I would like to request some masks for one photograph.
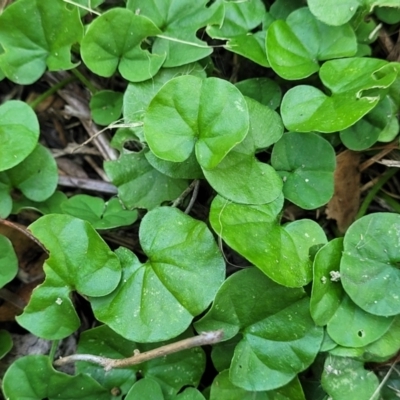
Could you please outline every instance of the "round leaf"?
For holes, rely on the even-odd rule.
[[[333,177],[336,164],[334,149],[327,140],[313,133],[302,133],[290,132],[285,134],[275,145],[272,152],[271,163],[283,179],[283,193],[286,198],[302,208],[307,209],[312,209],[317,208],[327,203],[333,195],[334,189],[334,181]],[[315,158],[315,154],[320,155]]]
[[[21,84],[30,84],[38,80],[48,67],[50,71],[63,70],[73,68],[76,64],[72,63],[70,50],[72,45],[81,41],[83,34],[83,28],[77,7],[67,7],[64,1],[56,0],[50,2],[42,1],[21,0],[12,4],[6,8],[0,17],[0,41],[4,51],[0,56],[0,68],[11,81]]]
[[[83,60],[90,70],[101,76],[108,77],[112,76],[117,69],[126,80],[134,82],[142,81],[150,78],[155,75],[163,63],[165,58],[165,54],[155,54],[141,48],[142,42],[149,36],[155,36],[161,32],[152,21],[145,17],[138,15],[127,9],[119,8],[113,8],[95,19],[90,25],[88,30],[82,41],[81,49],[81,53]]]
[[[123,94],[121,93],[109,90],[104,90],[94,94],[91,99],[89,104],[93,119],[95,123],[102,125],[108,125],[120,118],[122,111],[123,98]]]
[[[123,267],[123,276],[117,289],[109,295],[101,298],[90,299],[97,318],[106,323],[123,337],[140,342],[151,342],[169,339],[184,331],[195,316],[199,314],[209,305],[224,277],[225,269],[224,261],[211,233],[203,222],[197,221],[174,208],[160,207],[147,213],[140,226],[139,236],[143,250],[149,258],[145,264],[141,264],[134,254],[125,249],[118,251]],[[131,329],[133,323],[136,329]]]
[[[1,143],[0,150],[0,171],[12,168],[25,159],[35,148],[37,144],[39,136],[39,124],[35,113],[27,104],[21,101],[12,100],[6,102],[0,106],[0,139]]]
[[[139,398],[146,400],[163,400],[165,399],[160,386],[156,381],[150,378],[145,378],[138,381],[137,383],[133,385],[131,389],[126,396],[124,400],[135,400]]]
[[[181,162],[187,159],[195,148],[196,156],[199,163],[203,168],[212,169],[218,165],[231,149],[245,138],[249,128],[249,118],[246,101],[237,88],[228,82],[217,78],[210,78],[203,80],[193,76],[183,76],[171,80],[165,84],[152,100],[147,110],[144,120],[144,131],[147,142],[152,152],[159,158],[175,162]],[[229,98],[229,103],[225,100]]]
[[[6,236],[0,235],[0,289],[13,279],[16,275],[18,271],[18,260],[11,242]]]
[[[273,282],[258,270],[254,268],[250,268],[235,273],[224,282],[217,294],[212,307],[206,315],[195,324],[196,330],[201,331],[213,329],[224,329],[224,338],[228,339],[240,332],[244,336],[236,347],[229,374],[230,379],[233,384],[248,391],[274,390],[287,384],[295,378],[298,373],[306,368],[311,364],[319,350],[322,341],[323,333],[322,329],[314,325],[308,310],[309,303],[302,289],[286,288]]]
[[[400,314],[400,305],[398,288],[400,284],[400,272],[399,268],[400,258],[400,215],[388,213],[375,213],[366,216],[353,223],[346,233],[344,240],[344,250],[340,267],[342,284],[346,292],[355,303],[364,310],[375,315],[389,316]]]

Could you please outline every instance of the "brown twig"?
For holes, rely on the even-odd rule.
[[[123,359],[112,359],[104,357],[87,354],[76,354],[58,359],[54,363],[55,366],[61,366],[79,361],[89,362],[100,365],[107,371],[108,371],[114,368],[123,368],[139,364],[157,358],[195,347],[218,343],[223,339],[223,331],[221,330],[204,332],[199,335],[185,339],[145,352],[141,353],[137,350],[135,351],[133,356]]]

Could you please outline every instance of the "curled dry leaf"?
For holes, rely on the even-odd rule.
[[[345,150],[336,157],[337,166],[334,175],[334,194],[332,198],[329,202],[326,209],[326,214],[329,219],[335,219],[340,232],[344,233],[354,220],[356,214],[359,208],[360,196],[360,191],[359,187],[360,183],[360,173],[359,169],[360,157],[359,153],[349,150]]]

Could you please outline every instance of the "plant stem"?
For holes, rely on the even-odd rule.
[[[28,103],[28,105],[34,109],[43,101],[50,96],[55,93],[60,89],[77,79],[73,76],[69,77],[64,79],[59,82],[40,95],[35,99]]]
[[[400,213],[400,204],[396,200],[386,193],[382,191],[379,192],[379,197],[380,197],[392,208],[394,212],[399,213]]]
[[[99,91],[98,90],[80,71],[76,68],[75,68],[71,70],[71,71],[79,81],[81,81],[82,84],[89,89],[92,94],[94,94]]]
[[[52,341],[51,349],[50,350],[49,357],[52,361],[54,359],[55,355],[56,352],[60,341],[58,340],[54,340],[55,341]]]
[[[362,203],[360,208],[356,216],[356,220],[360,218],[365,215],[370,204],[378,192],[387,181],[394,175],[398,172],[398,168],[391,168],[386,171],[379,179],[369,192]]]
[[[54,362],[54,365],[60,366],[78,361],[82,361],[89,362],[103,366],[106,371],[108,371],[114,368],[122,368],[138,364],[157,358],[195,347],[217,343],[223,339],[223,331],[221,330],[204,332],[199,335],[192,337],[173,343],[142,353],[137,350],[135,351],[133,356],[125,359],[112,359],[104,357],[87,354],[76,354],[59,359]]]

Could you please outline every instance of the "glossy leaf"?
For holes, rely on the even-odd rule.
[[[65,215],[52,214],[40,218],[29,227],[32,232],[50,252],[50,257],[45,261],[44,269],[46,276],[44,283],[37,287],[32,296],[28,305],[17,319],[20,324],[37,336],[53,340],[66,337],[79,327],[79,322],[70,297],[70,291],[75,290],[86,296],[104,296],[113,291],[119,282],[121,275],[119,260],[88,222]]]
[[[0,150],[0,171],[6,170],[15,166],[24,160],[35,148],[38,142],[39,134],[39,124],[36,116],[32,108],[22,101],[14,100],[10,100],[0,106],[0,139],[1,143]]]
[[[0,67],[8,79],[19,84],[30,84],[38,80],[47,68],[51,71],[64,70],[77,66],[71,60],[70,48],[74,44],[81,41],[83,34],[83,28],[77,7],[67,7],[63,0],[54,0],[50,2],[46,0],[20,0],[6,8],[0,17],[0,41],[4,51],[0,56]]]
[[[229,373],[230,380],[235,385],[249,391],[275,390],[289,383],[297,374],[311,364],[319,350],[323,335],[322,329],[315,326],[309,314],[308,301],[302,289],[286,288],[273,282],[258,270],[254,268],[250,268],[235,273],[224,282],[216,296],[212,307],[206,315],[195,324],[196,330],[203,331],[222,328],[224,332],[224,338],[228,339],[240,332],[244,336],[236,347]]]
[[[366,216],[353,223],[346,233],[344,240],[344,250],[340,267],[341,278],[344,289],[353,301],[364,310],[375,315],[387,316],[400,314],[400,306],[398,290],[400,278],[400,272],[398,266],[400,255],[400,215],[390,213],[375,213]]]
[[[141,364],[125,368],[113,369],[107,372],[100,366],[84,362],[77,363],[77,372],[86,373],[98,381],[101,385],[110,390],[114,387],[118,387],[122,394],[126,394],[136,380],[136,374],[140,372],[141,376],[155,380],[161,389],[166,398],[176,395],[184,386],[189,385],[197,386],[204,370],[205,362],[204,351],[200,348],[193,348],[161,358],[157,358]],[[136,349],[142,352],[148,351],[168,343],[139,344],[125,339],[113,331],[108,326],[104,325],[82,333],[78,347],[78,353],[85,354],[101,354],[110,358],[118,359],[130,357]],[[192,336],[188,331],[167,343],[174,342]]]
[[[392,85],[398,74],[399,66],[395,63],[388,63],[383,60],[368,58],[350,58],[346,59],[326,61],[320,69],[319,74],[323,84],[333,93],[329,97],[317,87],[305,85],[299,85],[292,88],[286,93],[282,100],[281,111],[283,122],[288,130],[307,132],[315,131],[327,133],[343,130],[354,124],[377,105],[384,90]]]
[[[89,106],[91,110],[92,117],[95,123],[102,125],[108,125],[114,122],[120,118],[122,111],[123,98],[123,94],[121,93],[109,90],[105,90],[97,92],[93,95],[90,101]]]
[[[195,148],[197,160],[203,168],[212,169],[218,165],[232,148],[244,139],[249,129],[249,117],[246,102],[239,90],[226,81],[215,78],[210,78],[203,80],[193,76],[183,76],[171,80],[165,84],[152,100],[144,118],[144,131],[146,140],[152,152],[158,157],[167,161],[180,162],[186,160]],[[229,98],[229,103],[225,100]]]
[[[147,50],[143,50],[141,47],[142,42],[149,36],[155,36],[161,32],[152,21],[127,9],[119,8],[113,8],[94,20],[90,25],[88,30],[82,41],[81,49],[81,53],[83,60],[89,69],[100,76],[109,77],[113,75],[117,69],[126,80],[136,82],[149,79],[157,73],[165,59],[165,54],[155,52],[151,53]]]
[[[345,295],[339,279],[334,278],[338,275],[343,248],[343,238],[336,238],[324,245],[317,253],[314,259],[313,266],[313,283],[310,304],[310,311],[313,319],[317,325],[322,326],[326,325],[333,316],[340,304],[342,299]]]
[[[273,280],[278,283],[290,287],[301,287],[310,282],[312,275],[312,268],[308,252],[311,247],[320,244],[322,230],[318,229],[317,237],[312,234],[295,237],[298,235],[296,225],[302,229],[307,228],[309,224],[313,225],[313,232],[315,227],[312,221],[297,221],[294,226],[281,227],[278,223],[278,216],[282,208],[283,200],[281,196],[272,202],[267,204],[258,206],[236,204],[217,196],[212,202],[210,212],[210,223],[216,233],[232,248],[251,262]],[[289,232],[294,230],[294,236]],[[326,238],[321,238],[325,242]]]
[[[110,396],[109,392],[98,384],[94,379],[86,375],[81,375],[73,376],[56,371],[52,366],[49,357],[42,355],[29,355],[18,359],[13,363],[4,375],[3,386],[3,391],[8,400],[35,399],[44,399],[53,400],[60,399],[69,400],[73,399],[92,400],[109,400]]]
[[[146,158],[144,152],[138,153],[129,153],[121,155],[119,159],[114,161],[106,161],[104,164],[104,169],[114,185],[118,187],[118,194],[120,199],[127,209],[139,208],[152,209],[160,205],[162,202],[176,199],[186,189],[188,185],[186,180],[170,178],[152,167]]]
[[[268,78],[251,78],[239,82],[234,85],[241,91],[241,93],[245,96],[249,97],[270,108],[274,110],[279,106],[281,99],[282,95],[281,90],[278,84],[274,81]]]
[[[291,382],[283,387],[272,391],[248,391],[233,385],[229,378],[229,371],[226,370],[220,373],[214,380],[211,389],[211,393],[210,400],[305,400],[304,394],[299,381],[295,379]]]
[[[350,24],[345,24],[338,27],[333,27],[325,24],[316,19],[311,13],[307,7],[303,7],[294,11],[287,17],[286,21],[278,20],[272,23],[268,30],[268,34],[266,44],[267,53],[269,62],[274,71],[282,77],[291,80],[304,78],[319,70],[319,61],[329,60],[335,58],[350,57],[355,55],[357,51],[357,45],[356,36]]]
[[[131,211],[124,209],[117,198],[113,198],[106,202],[100,198],[86,195],[76,195],[61,204],[61,208],[63,212],[72,216],[88,221],[96,229],[109,229],[121,226],[125,226],[133,224],[136,221],[138,214],[136,210]]]
[[[92,306],[97,318],[107,324],[115,331],[127,339],[142,342],[151,342],[169,339],[184,331],[195,316],[201,313],[210,303],[223,280],[225,271],[223,258],[210,232],[204,223],[197,221],[174,208],[160,207],[146,214],[141,223],[139,233],[141,247],[149,259],[145,264],[141,264],[135,255],[125,248],[118,251],[123,268],[123,274],[120,284],[114,292],[107,296],[91,299]],[[133,322],[136,327],[132,329]]]
[[[140,14],[145,16],[152,20],[162,31],[162,35],[158,35],[153,46],[153,51],[159,54],[167,54],[164,66],[170,68],[190,63],[204,58],[211,54],[212,50],[205,41],[199,39],[196,34],[198,30],[209,24],[214,24],[221,25],[223,18],[223,7],[220,0],[209,6],[207,0],[199,0],[193,3],[179,2],[172,0],[149,0],[145,2],[138,0],[127,0],[127,8],[135,12],[139,10]]]
[[[368,400],[375,399],[375,396],[372,397],[379,384],[378,378],[372,371],[368,371],[363,368],[363,363],[346,357],[337,357],[329,355],[325,361],[324,370],[321,381],[324,390],[333,398],[343,399],[346,398],[356,398],[360,400]]]
[[[302,208],[307,209],[317,208],[327,203],[333,195],[334,188],[335,152],[330,143],[323,138],[313,133],[301,133],[291,132],[285,134],[275,145],[272,152],[271,161],[272,165],[283,179],[283,193],[286,198]],[[320,157],[313,157],[316,153]]]
[[[350,127],[340,132],[340,137],[344,145],[349,149],[358,151],[367,149],[372,146],[380,137],[380,135],[389,134],[389,132],[385,132],[385,130],[393,130],[393,134],[397,136],[398,130],[398,122],[390,99],[386,96],[379,102],[377,106],[373,109],[360,120]],[[396,122],[391,128],[392,121],[397,121]]]
[[[250,118],[250,128],[246,137],[242,142],[232,149],[217,167],[211,170],[203,169],[204,176],[212,187],[220,194],[226,198],[235,202],[245,204],[264,204],[273,201],[281,194],[282,186],[282,180],[273,168],[269,165],[258,161],[255,156],[255,150],[262,148],[266,148],[277,141],[283,135],[283,126],[278,114],[254,100],[246,97]]]
[[[18,260],[11,242],[6,236],[0,235],[0,289],[4,286],[9,282],[17,275],[18,269]]]

